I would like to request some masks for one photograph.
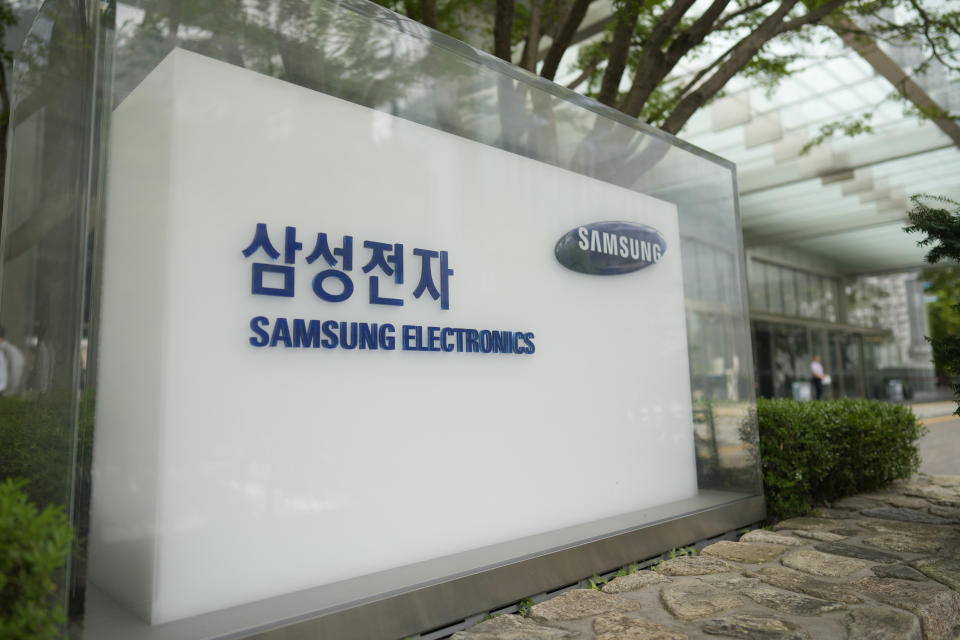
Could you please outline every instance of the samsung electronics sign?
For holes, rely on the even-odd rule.
[[[250,319],[251,336],[248,341],[252,346],[317,349],[429,351],[443,353],[468,353],[529,355],[535,352],[533,332],[508,329],[473,328],[409,324],[397,325],[391,322],[344,321],[282,317],[272,318],[261,315]],[[332,309],[351,298],[356,291],[355,277],[366,285],[368,303],[374,306],[403,307],[405,303],[404,297],[390,297],[381,294],[381,277],[397,285],[404,285],[406,266],[411,262],[403,243],[387,243],[370,240],[357,242],[365,261],[354,274],[354,236],[342,236],[339,246],[331,249],[331,242],[326,233],[318,232],[314,247],[303,259],[306,268],[313,272],[309,291]],[[298,255],[305,247],[297,240],[298,229],[290,226],[284,227],[282,256],[271,241],[267,223],[257,223],[251,243],[242,251],[243,257],[255,259],[251,266],[251,295],[274,296],[292,298],[296,296],[296,267]],[[417,271],[416,286],[407,288],[411,297],[417,299],[425,295],[437,302],[442,310],[449,310],[451,281],[454,274],[447,251],[413,248],[411,253]],[[267,283],[272,275],[275,281],[273,286]],[[308,269],[319,260],[318,268]]]
[[[155,625],[321,586],[362,600],[404,587],[388,581],[368,592],[356,592],[361,576],[393,576],[393,569],[449,559],[693,497],[697,488],[677,208],[664,201],[178,49],[117,106],[111,124],[89,578],[92,583]],[[641,464],[614,465],[595,481],[564,471],[623,457],[623,452],[656,451]],[[539,485],[546,477],[552,486],[532,501],[513,500],[518,488]],[[637,367],[638,354],[657,367]],[[424,584],[438,576],[415,573]]]

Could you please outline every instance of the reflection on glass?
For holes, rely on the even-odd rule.
[[[798,315],[798,303],[796,285],[796,270],[790,269],[783,269],[782,276],[782,285],[784,296],[784,312],[788,315]]]
[[[884,340],[879,336],[863,336],[863,360],[865,375],[866,396],[875,399],[882,399],[887,396],[882,374],[880,370],[880,363],[884,356],[883,352]]]
[[[833,322],[837,322],[837,284],[835,280],[828,278],[823,278],[824,288],[824,314],[823,318],[828,321]]]
[[[773,352],[773,337],[771,325],[756,321],[753,325],[753,345],[755,353],[755,361],[757,381],[757,395],[763,397],[774,397]]]
[[[837,396],[858,397],[863,395],[862,384],[862,374],[860,353],[859,336],[850,334],[831,332],[829,336],[830,347],[835,364],[833,376]]]
[[[782,277],[783,268],[769,263],[766,265],[767,275],[768,307],[768,311],[781,314],[784,313],[782,283]]]
[[[765,311],[769,308],[767,296],[765,263],[754,260],[752,263],[750,289],[750,295],[751,307],[757,311]]]
[[[805,328],[791,325],[777,325],[774,332],[775,353],[774,358],[774,397],[781,397],[799,399],[804,398],[804,387],[809,380],[809,364],[811,356]]]
[[[8,161],[9,173],[5,186],[0,275],[0,323],[10,344],[24,357],[18,389],[0,398],[0,477],[28,478],[27,494],[40,506],[61,505],[72,515],[76,542],[66,569],[57,573],[50,598],[70,614],[81,610],[88,506],[91,405],[85,382],[91,315],[89,280],[92,270],[90,210],[97,210],[99,169],[89,150],[101,133],[99,117],[91,114],[97,95],[98,68],[92,63],[99,35],[97,19],[91,22],[81,3],[50,0],[44,3],[14,60]]]

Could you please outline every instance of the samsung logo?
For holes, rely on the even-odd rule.
[[[600,222],[580,226],[562,235],[555,248],[556,259],[566,268],[582,273],[598,275],[615,275],[637,271],[660,261],[666,249],[665,239],[659,231],[649,226],[626,222]]]

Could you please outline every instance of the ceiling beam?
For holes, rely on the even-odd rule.
[[[888,55],[880,48],[874,39],[870,37],[851,20],[846,15],[841,15],[824,18],[824,23],[836,32],[846,45],[854,50],[880,75],[886,79],[912,103],[922,111],[944,112],[943,108],[928,94]],[[948,117],[935,117],[931,120],[952,140],[954,145],[960,148],[960,124]]]
[[[878,164],[906,158],[954,146],[950,138],[934,125],[930,124],[911,131],[902,131],[884,136],[884,144],[877,144],[875,140],[855,141],[831,153],[819,151],[830,168],[826,171],[823,166],[807,156],[772,166],[740,173],[738,177],[741,195],[772,189],[824,176],[832,172],[856,170]],[[810,153],[815,155],[818,151],[816,147]]]
[[[833,192],[824,192],[808,198],[790,199],[780,206],[774,207],[757,207],[748,201],[741,203],[741,215],[745,232],[751,232],[781,220],[792,221],[802,224],[828,219],[838,219],[852,215],[874,215],[887,209],[898,208],[904,212],[908,207],[908,201],[902,189],[894,188],[887,194],[865,203],[857,196],[842,196]]]
[[[830,236],[835,234],[866,229],[878,226],[883,226],[900,221],[907,221],[906,212],[901,209],[889,209],[882,212],[869,215],[850,217],[826,224],[819,222],[814,228],[809,225],[799,226],[792,230],[780,230],[773,232],[754,234],[744,230],[744,244],[748,247],[787,243]]]

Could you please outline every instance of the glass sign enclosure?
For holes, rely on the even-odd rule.
[[[339,1],[186,4],[166,0],[141,4],[45,3],[16,61],[10,163],[3,222],[1,324],[25,355],[28,373],[16,393],[0,398],[0,435],[38,453],[0,468],[2,476],[26,476],[35,501],[65,505],[78,536],[58,592],[83,638],[401,637],[445,625],[762,518],[742,254],[733,165],[367,2]]]

